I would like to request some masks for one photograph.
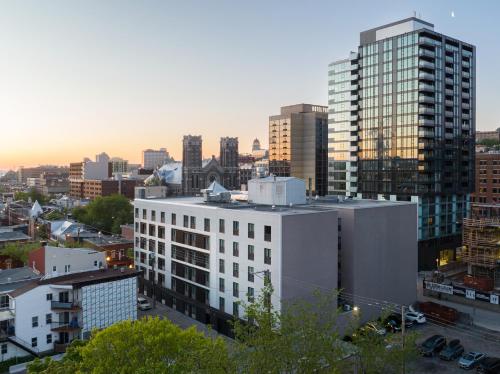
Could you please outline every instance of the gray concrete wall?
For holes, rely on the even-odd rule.
[[[281,273],[282,285],[281,293],[283,301],[298,298],[310,298],[313,291],[319,288],[323,291],[336,289],[338,277],[338,255],[337,246],[338,236],[337,231],[338,215],[336,211],[327,211],[310,214],[282,215],[282,254]]]
[[[351,210],[342,208],[339,212],[341,219],[341,286],[347,293],[390,302],[407,305],[414,302],[417,296],[416,284],[418,261],[417,230],[417,204],[402,204],[376,208]],[[354,298],[354,303],[360,307],[363,319],[372,317],[375,312],[380,311],[380,307],[367,305],[367,300]]]

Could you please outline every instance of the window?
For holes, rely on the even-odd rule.
[[[219,239],[219,251],[220,253],[224,253],[225,251],[225,243],[224,239]]]
[[[233,256],[238,257],[239,255],[239,243],[237,242],[233,242]]]
[[[209,232],[210,230],[210,219],[206,218],[204,220],[204,231]]]
[[[139,218],[139,209],[137,208],[135,208],[135,218]]]
[[[236,317],[240,316],[239,315],[239,304],[237,302],[233,302],[233,315]]]
[[[69,265],[65,265],[65,271],[64,269],[65,273],[71,272],[70,271],[70,265],[68,264]]]
[[[224,267],[225,263],[224,265],[224,261],[223,259],[219,259],[219,271],[220,273],[224,273],[225,271]]]
[[[254,260],[254,246],[252,245],[248,245],[248,260]]]
[[[37,347],[37,338],[35,337],[31,339],[31,346],[33,347]]]
[[[254,282],[254,274],[255,272],[253,267],[248,267],[248,281],[250,282]]]
[[[219,232],[221,233],[225,233],[225,223],[224,219],[219,219]]]
[[[271,226],[266,226],[268,225],[264,226],[264,240],[270,242],[271,240]]]
[[[0,308],[8,308],[9,306],[9,296],[7,295],[1,295],[0,298]]]
[[[52,334],[47,334],[46,336],[46,340],[47,344],[51,344],[52,342]]]
[[[38,327],[38,316],[34,316],[33,318],[32,316],[32,326],[33,328]]]
[[[142,212],[142,219],[143,219],[145,220],[147,216],[147,212],[146,209],[143,209]]]
[[[195,229],[196,227],[196,217],[192,216],[190,218],[190,227],[191,229]]]
[[[56,272],[57,271],[57,267],[54,265],[52,269],[53,272]]]
[[[8,353],[8,345],[6,344],[2,344],[1,347],[1,354],[4,355]]]
[[[98,266],[98,262],[96,259],[94,262],[94,267],[97,267]],[[136,239],[137,239],[137,238],[136,237]]]
[[[237,263],[233,263],[233,277],[238,278],[239,276],[239,264]]]
[[[219,310],[222,312],[224,312],[225,306],[225,299],[222,297],[220,297],[219,300]]]
[[[265,248],[264,251],[264,263],[267,264],[271,265],[271,249],[267,248]]]
[[[162,226],[158,226],[158,236],[160,239],[164,239],[165,237],[165,227]]]
[[[234,282],[233,283],[233,297],[239,297],[239,287],[238,283]]]
[[[176,225],[176,215],[177,214],[173,213],[171,215],[171,223],[172,225]]]
[[[154,221],[156,220],[156,211],[152,210],[151,213],[151,220]]]
[[[252,287],[248,287],[248,291],[247,296],[249,302],[253,302],[254,300],[254,289]]]
[[[184,215],[183,218],[183,226],[187,228],[189,224],[189,217],[186,215]]]
[[[160,219],[161,223],[165,223],[165,212],[161,212],[160,215]]]
[[[248,238],[252,238],[253,240],[254,236],[254,224],[252,223],[248,223]]]
[[[52,293],[48,293],[47,295],[46,293],[46,299],[47,301],[51,301],[53,298]]]
[[[219,278],[219,291],[221,292],[225,292],[225,282],[223,278]]]
[[[46,315],[46,324],[51,324],[52,322],[52,315],[53,314],[49,313],[47,314]]]
[[[237,221],[233,221],[233,235],[238,236],[239,234],[239,222]]]

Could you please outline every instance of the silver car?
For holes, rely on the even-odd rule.
[[[467,370],[474,368],[479,362],[485,358],[485,354],[477,352],[469,352],[461,357],[458,362],[460,368]]]

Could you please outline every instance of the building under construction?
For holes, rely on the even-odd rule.
[[[468,286],[485,291],[490,291],[494,289],[500,289],[500,217],[494,218],[470,219],[464,219],[463,223],[463,247],[461,257],[463,262],[468,265],[467,273],[464,282]]]

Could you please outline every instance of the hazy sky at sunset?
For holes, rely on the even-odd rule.
[[[435,24],[435,30],[477,45],[478,58],[477,125],[478,129],[493,129],[500,126],[500,76],[499,72],[500,50],[499,2],[494,0],[472,1],[430,0],[406,1],[347,0],[303,1],[193,1],[19,0],[2,0],[0,7],[0,169],[49,163],[64,164],[101,152],[139,162],[142,149],[166,147],[176,158],[180,158],[182,134],[203,134],[205,156],[217,153],[219,136],[239,136],[241,151],[249,151],[253,138],[258,137],[267,148],[267,117],[279,112],[279,106],[303,102],[327,105],[327,64],[345,56],[357,46],[360,31],[412,15],[413,9],[422,14],[422,18]]]

